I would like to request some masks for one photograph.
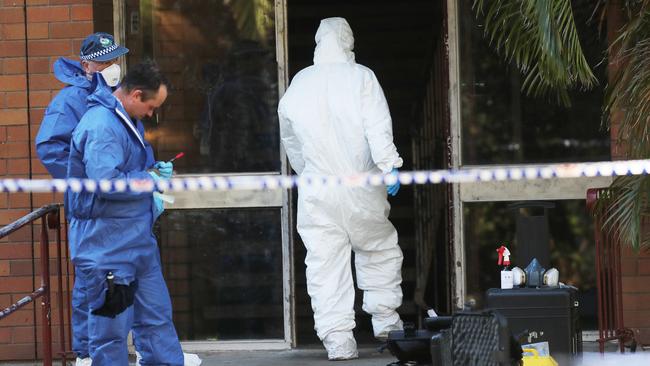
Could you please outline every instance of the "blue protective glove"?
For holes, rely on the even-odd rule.
[[[387,186],[387,191],[390,196],[396,196],[400,188],[400,184],[399,179],[394,184],[390,185]],[[397,178],[399,173],[397,168],[393,168],[393,169],[390,174],[395,176]]]
[[[153,196],[154,202],[154,221],[158,219],[158,218],[164,211],[164,203],[160,196],[160,192],[154,192]]]
[[[165,179],[169,179],[172,177],[173,171],[173,163],[171,162],[159,161],[154,164],[154,168],[158,170],[160,174],[160,177]]]
[[[153,178],[154,182],[158,182],[161,178],[155,171],[148,171],[148,172],[151,176]]]
[[[163,213],[164,209],[164,203],[161,197],[159,192],[154,192],[153,194],[154,206],[154,221]],[[148,171],[148,172],[156,183],[158,181],[162,178],[155,172],[153,171]]]

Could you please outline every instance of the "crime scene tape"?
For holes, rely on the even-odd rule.
[[[66,179],[0,179],[0,192],[64,192],[69,189],[74,192],[100,192],[104,193],[119,192],[185,191],[238,190],[260,190],[283,189],[308,186],[338,186],[353,187],[391,185],[398,181],[404,185],[413,185],[449,183],[477,183],[481,182],[550,179],[563,179],[584,177],[646,175],[650,175],[650,159],[640,160],[613,161],[581,163],[570,163],[516,166],[499,166],[475,168],[464,168],[452,170],[406,171],[396,174],[359,174],[347,176],[315,175],[292,176],[286,175],[248,175],[181,177],[168,180],[162,179],[156,182],[152,180],[99,180],[70,178]]]

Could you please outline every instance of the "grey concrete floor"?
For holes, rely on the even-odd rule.
[[[238,352],[225,352],[205,354],[201,354],[203,361],[202,366],[221,366],[240,365],[263,366],[271,365],[294,366],[310,365],[319,366],[372,366],[384,366],[396,360],[387,350],[381,354],[375,349],[371,348],[363,348],[359,349],[359,359],[348,361],[343,361],[331,362],[327,360],[327,354],[324,349],[308,348],[310,349],[298,349],[283,351],[260,351]]]
[[[326,352],[320,348],[305,348],[283,351],[235,351],[208,353],[199,354],[203,360],[202,366],[300,366],[304,365],[325,366],[384,366],[395,360],[387,351],[380,355],[375,348],[363,347],[359,349],[360,358],[356,360],[331,362],[327,360]],[[582,358],[570,364],[561,364],[561,366],[646,366],[650,365],[650,349],[643,350],[639,348],[636,354],[627,353],[623,354],[618,353],[615,346],[609,347],[605,355],[600,355],[597,351],[597,344],[586,341]],[[7,362],[0,365],[5,366],[41,366],[43,363],[26,362],[18,363]],[[61,362],[54,362],[55,366],[61,365]]]
[[[380,354],[375,348],[367,347],[361,347],[359,350],[359,359],[348,361],[343,361],[331,362],[327,360],[327,352],[322,348],[313,348],[305,348],[281,351],[228,351],[198,354],[203,361],[202,366],[279,366],[300,366],[304,365],[325,366],[384,366],[396,360],[387,350]],[[0,362],[1,366],[41,366],[43,363],[25,362]],[[61,365],[61,361],[54,361],[55,366]],[[135,365],[133,358],[131,365]]]
[[[261,366],[277,365],[286,366],[312,365],[317,366],[384,366],[396,360],[386,351],[382,354],[371,348],[360,348],[360,358],[356,360],[332,362],[327,360],[326,351],[319,349],[311,348],[286,351],[221,352],[223,353],[202,354],[203,366],[225,366],[238,365]],[[597,345],[593,344],[591,347],[587,346],[581,358],[569,363],[561,363],[560,366],[650,366],[650,350],[644,351],[640,348],[636,354],[629,353],[619,354],[614,347],[604,355],[600,355],[597,351]]]

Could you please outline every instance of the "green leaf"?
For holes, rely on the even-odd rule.
[[[650,247],[650,236],[644,230],[644,221],[650,217],[649,199],[650,195],[650,176],[623,176],[616,178],[610,187],[601,191],[594,210],[594,215],[603,225],[604,232],[624,245],[628,245],[637,251],[643,248]]]
[[[513,62],[524,76],[522,90],[529,95],[536,96],[555,95],[560,103],[570,106],[569,90],[576,88],[588,89],[597,84],[597,80],[584,56],[575,25],[570,0],[474,0],[473,7],[478,17],[483,17],[486,37],[506,61]]]

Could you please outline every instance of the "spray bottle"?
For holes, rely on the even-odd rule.
[[[512,271],[508,267],[510,264],[510,252],[507,247],[503,246],[503,245],[496,250],[498,254],[498,265],[503,267],[501,274],[501,289],[512,289],[514,284],[514,280]]]

